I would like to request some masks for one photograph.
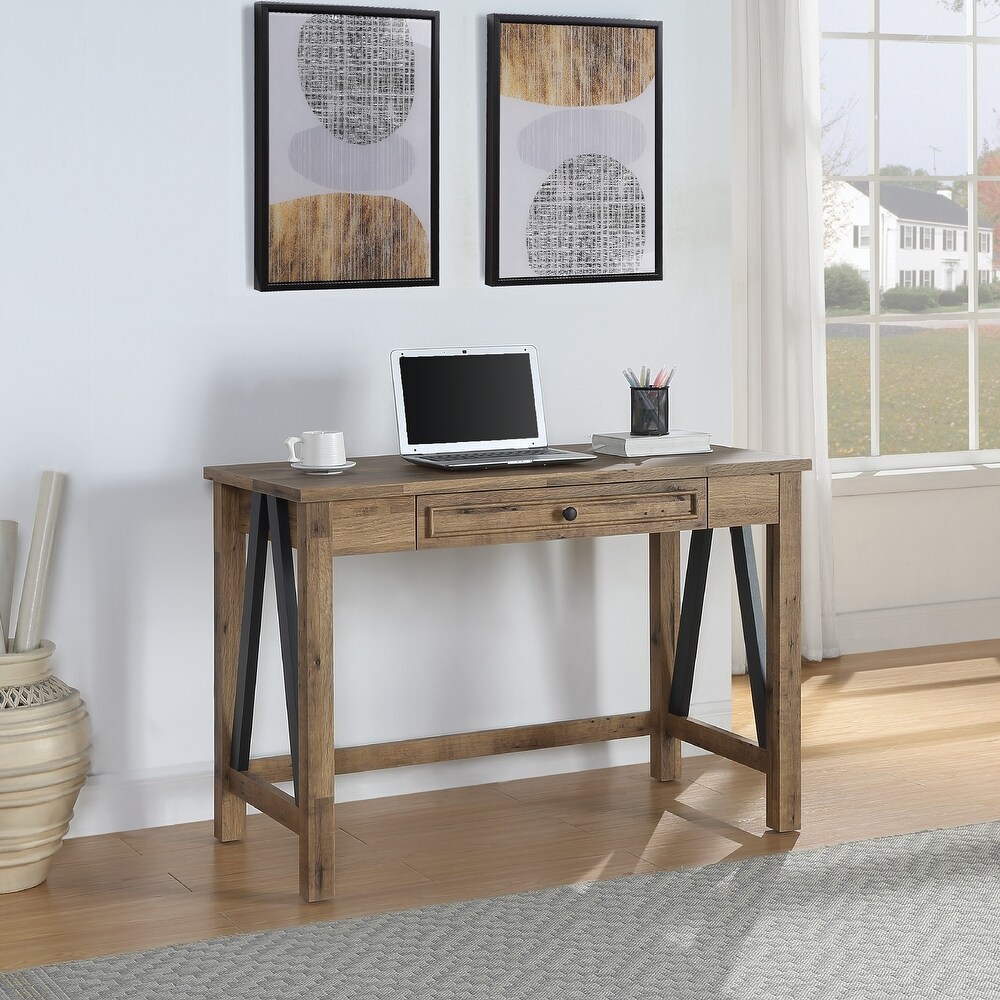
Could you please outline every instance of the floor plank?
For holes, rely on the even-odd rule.
[[[148,948],[228,934],[390,911],[597,879],[971,823],[1000,818],[1000,640],[844,657],[803,669],[803,827],[800,833],[774,834],[764,827],[764,778],[761,774],[709,755],[684,758],[682,780],[661,784],[651,781],[645,764],[342,804],[337,810],[337,899],[309,905],[298,898],[296,837],[264,816],[250,816],[245,841],[219,845],[208,822],[69,840],[56,857],[47,884],[0,898],[0,970]],[[734,680],[734,730],[752,737],[753,720],[745,678]]]

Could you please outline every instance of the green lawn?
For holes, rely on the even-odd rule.
[[[968,448],[968,335],[964,325],[935,329],[885,324],[880,343],[880,413],[881,455],[964,450]],[[827,349],[830,457],[864,456],[870,453],[869,415],[870,411],[868,328],[841,324],[828,327]],[[1000,325],[980,326],[980,447],[1000,449]]]

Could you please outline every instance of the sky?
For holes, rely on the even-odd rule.
[[[842,172],[864,174],[889,164],[900,164],[944,176],[970,172],[973,160],[968,92],[972,69],[972,49],[956,41],[888,40],[880,41],[881,85],[879,115],[880,163],[872,164],[869,136],[872,112],[867,96],[871,71],[870,45],[866,39],[824,39],[821,43],[823,123],[834,123],[825,133],[825,152],[843,142],[847,163]],[[976,115],[980,145],[983,139],[1000,146],[1000,0],[977,0],[978,34],[984,41],[976,47],[976,73],[981,100]],[[924,35],[964,36],[969,30],[969,13],[949,9],[955,0],[880,0],[881,31],[889,33]],[[874,0],[820,0],[820,24],[822,31],[862,31],[870,28]]]

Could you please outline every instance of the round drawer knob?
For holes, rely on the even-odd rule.
[[[566,521],[574,521],[577,517],[578,512],[576,508],[572,506],[569,506],[563,509],[563,516]]]

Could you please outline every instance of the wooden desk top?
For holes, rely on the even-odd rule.
[[[288,462],[205,467],[203,477],[212,481],[301,503],[504,489],[523,489],[648,480],[710,478],[796,472],[812,468],[810,459],[751,451],[715,445],[712,453],[631,459],[600,454],[595,461],[561,466],[523,467],[519,466],[484,470],[449,471],[411,464],[398,456],[356,457],[356,466],[337,476],[314,476],[292,469]],[[588,445],[558,446],[586,452]]]

